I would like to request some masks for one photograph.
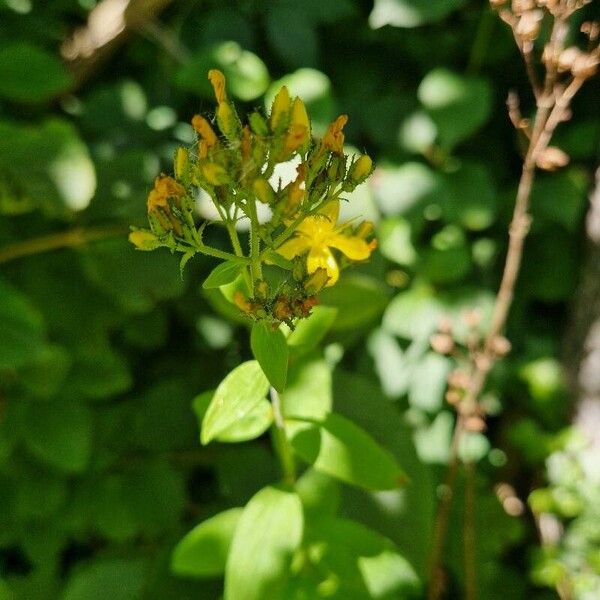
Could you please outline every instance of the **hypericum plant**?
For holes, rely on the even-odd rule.
[[[240,286],[232,297],[241,311],[256,320],[266,320],[275,325],[284,322],[293,328],[296,319],[307,317],[316,302],[315,296],[323,287],[334,285],[341,269],[350,263],[368,259],[376,242],[367,241],[374,228],[368,222],[338,224],[339,205],[343,192],[351,192],[372,173],[372,160],[366,155],[350,158],[344,154],[344,127],[348,116],[340,115],[329,127],[322,140],[316,144],[311,137],[311,122],[301,98],[291,98],[286,86],[275,97],[268,119],[254,111],[244,126],[225,90],[225,78],[219,70],[211,70],[208,75],[218,103],[215,119],[222,135],[218,136],[208,119],[199,115],[193,117],[192,124],[199,141],[190,149],[178,148],[174,162],[174,176],[160,175],[148,197],[149,230],[133,230],[129,239],[141,250],[152,250],[161,246],[182,253],[181,267],[198,252],[224,259],[204,282],[205,287],[215,287],[230,283],[239,278]],[[233,252],[226,252],[206,245],[202,236],[207,220],[197,226],[194,219],[194,205],[200,189],[207,193],[229,235]],[[293,160],[297,161],[296,178],[286,185],[271,183],[276,166]],[[235,226],[241,218],[247,218],[250,224],[249,249],[245,254]],[[258,217],[260,204],[269,207],[270,219],[261,223]]]
[[[366,155],[350,159],[343,152],[345,115],[338,117],[328,128],[322,140],[313,142],[309,117],[301,99],[291,97],[284,86],[275,97],[268,119],[255,111],[244,126],[226,93],[223,73],[213,69],[208,73],[217,99],[216,122],[223,136],[218,136],[207,118],[196,116],[191,120],[199,139],[191,149],[179,148],[175,156],[175,176],[159,175],[148,198],[149,230],[133,230],[129,239],[142,251],[163,247],[182,254],[181,267],[198,252],[223,259],[203,283],[204,288],[223,287],[252,324],[251,347],[255,358],[235,367],[215,389],[199,395],[192,404],[201,422],[201,444],[242,442],[254,439],[271,429],[273,447],[282,467],[282,481],[259,490],[245,506],[224,511],[199,524],[174,549],[172,567],[176,574],[205,578],[223,575],[225,600],[251,600],[358,595],[362,597],[380,597],[381,576],[385,579],[385,589],[405,596],[419,586],[414,572],[385,537],[347,519],[335,517],[330,496],[332,478],[373,491],[398,488],[407,479],[393,457],[357,425],[332,412],[330,390],[314,390],[301,404],[286,390],[288,365],[302,368],[305,355],[311,356],[335,317],[336,309],[317,305],[316,295],[323,287],[335,285],[341,269],[353,262],[367,260],[375,246],[370,222],[338,224],[340,199],[371,175],[373,161]],[[202,240],[206,222],[196,225],[193,206],[201,189],[210,197],[231,242],[232,253],[209,246]],[[295,179],[286,185],[271,183],[276,165],[293,160],[297,163]],[[241,217],[250,223],[248,253],[244,253],[236,225]],[[270,219],[260,223],[258,205],[270,208]],[[351,540],[351,549],[340,548],[340,538]],[[332,556],[349,556],[344,565]],[[308,466],[297,470],[298,459]]]

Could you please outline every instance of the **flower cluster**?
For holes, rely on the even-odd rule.
[[[257,112],[250,113],[247,124],[243,124],[226,91],[224,76],[219,70],[210,70],[208,76],[218,101],[214,120],[197,114],[191,121],[198,140],[191,148],[178,148],[174,161],[174,176],[159,175],[148,197],[147,207],[150,229],[133,229],[129,240],[142,251],[165,247],[183,254],[182,266],[198,252],[229,261],[231,268],[216,267],[238,276],[233,300],[241,310],[252,318],[293,324],[295,319],[308,316],[320,289],[336,284],[341,269],[352,263],[368,259],[375,246],[369,222],[337,224],[342,194],[352,191],[372,173],[372,160],[366,155],[350,158],[344,154],[344,127],[348,116],[342,115],[330,124],[321,141],[312,140],[310,119],[301,98],[292,98],[284,86],[275,97],[268,118]],[[206,222],[196,225],[194,207],[201,189],[208,195],[218,214],[217,223],[225,227],[231,243],[231,252],[206,245],[202,237]],[[274,177],[276,166],[290,161],[297,165],[295,178],[285,185]],[[244,251],[237,224],[244,217],[250,222],[248,249]],[[265,223],[258,220],[260,205],[267,205],[270,217]]]

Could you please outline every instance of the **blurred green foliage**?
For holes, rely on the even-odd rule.
[[[271,582],[284,598],[418,598],[426,577],[437,491],[447,461],[453,417],[443,398],[450,361],[431,352],[428,339],[443,315],[461,332],[461,313],[475,305],[488,315],[506,244],[506,231],[520,167],[519,143],[504,111],[508,88],[528,89],[522,66],[510,36],[482,2],[457,0],[176,1],[149,24],[124,39],[105,63],[91,64],[84,80],[72,77],[59,54],[59,44],[84,22],[95,0],[0,0],[0,596],[3,600],[214,599],[222,594],[222,542],[199,551],[205,560],[191,577],[184,545],[171,560],[174,544],[195,526],[223,510],[216,532],[229,544],[236,510],[253,498],[242,519],[244,536],[255,536],[254,514],[263,514],[266,494],[270,522],[295,538],[299,508],[283,491],[265,486],[279,479],[278,467],[265,437],[232,448],[223,442],[200,447],[198,427],[214,389],[228,371],[250,357],[247,328],[216,295],[198,285],[215,266],[208,258],[192,260],[182,281],[175,256],[136,252],[125,240],[129,223],[143,224],[146,194],[159,170],[169,171],[174,147],[194,141],[188,117],[212,104],[206,69],[215,66],[225,71],[232,95],[244,111],[268,102],[283,83],[307,102],[318,135],[335,113],[349,113],[347,141],[374,156],[378,166],[371,184],[356,191],[343,211],[377,220],[381,254],[323,294],[322,303],[338,308],[324,317],[330,328],[323,353],[307,345],[315,334],[293,333],[305,354],[290,371],[285,404],[301,425],[293,445],[310,462],[321,459],[301,421],[333,406],[341,416],[329,422],[328,436],[352,435],[356,423],[391,453],[411,478],[408,486],[381,492],[352,488],[309,468],[297,484],[305,513],[320,517],[305,534],[308,551],[320,554],[292,582]],[[564,551],[539,549],[532,515],[504,510],[493,486],[508,481],[523,500],[539,482],[547,455],[560,445],[570,410],[559,362],[560,340],[582,259],[582,226],[591,169],[598,158],[598,82],[585,88],[574,106],[574,119],[559,131],[559,144],[573,159],[562,173],[539,176],[532,199],[534,220],[508,332],[515,352],[495,371],[484,401],[492,417],[487,438],[476,433],[461,450],[477,462],[477,555],[480,598],[546,599],[565,571],[590,598],[590,569],[599,572],[597,496],[569,475],[574,443],[550,464],[550,487],[532,495],[531,507],[574,521]],[[450,598],[462,596],[462,492],[459,488],[446,562],[450,570]],[[233,591],[266,581],[249,568],[236,571]],[[283,558],[279,554],[251,567],[271,572]],[[525,90],[521,107],[526,115],[533,105]],[[27,242],[48,237],[51,244],[37,248]],[[223,232],[207,231],[218,246]],[[265,540],[254,538],[258,555]],[[229,433],[217,426],[211,437]]]

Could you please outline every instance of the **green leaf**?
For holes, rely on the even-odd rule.
[[[294,349],[295,353],[306,353],[315,348],[325,336],[333,324],[336,318],[338,310],[334,307],[320,305],[313,308],[309,317],[298,322],[295,328],[290,334],[287,339],[287,344]]]
[[[96,190],[96,172],[87,148],[79,136],[77,129],[69,122],[57,119],[50,119],[35,127],[18,124],[6,121],[0,121],[0,169],[10,191],[13,187],[18,192],[19,202],[25,206],[40,207],[50,215],[68,216],[74,211],[80,211],[88,206]]]
[[[0,48],[0,96],[9,100],[19,102],[44,102],[67,90],[72,85],[72,79],[63,62],[56,56],[26,42],[15,42]]]
[[[144,560],[129,560],[111,559],[97,561],[77,570],[69,580],[60,600],[105,600],[109,598],[113,600],[131,600],[138,597],[144,585],[147,566]]]
[[[201,286],[205,289],[211,289],[232,283],[240,275],[241,269],[241,265],[239,262],[231,261],[225,261],[216,266],[211,272]]]
[[[465,0],[375,0],[375,4],[369,18],[369,22],[372,28],[378,28],[388,25],[405,28],[410,28],[438,21],[444,18],[463,4]]]
[[[287,579],[293,553],[301,542],[303,531],[303,516],[300,498],[294,493],[269,486],[260,490],[248,503],[244,509],[235,531],[226,566],[224,599],[229,600],[277,600]]]
[[[41,316],[31,305],[26,297],[0,278],[0,330],[2,334],[2,341],[0,345],[0,369],[14,369],[22,366],[35,359],[44,348],[44,337],[43,322]]]
[[[271,404],[267,399],[263,398],[251,411],[236,421],[227,428],[214,437],[217,441],[229,443],[234,443],[246,441],[257,438],[261,435],[269,428],[273,421],[273,413]],[[193,408],[198,418],[199,424],[201,429],[203,419],[215,393],[214,391],[208,391],[196,397],[193,402]]]
[[[289,419],[288,425],[291,444],[297,454],[316,469],[348,483],[372,490],[385,490],[394,489],[407,482],[407,478],[392,455],[378,444],[370,435],[346,418],[331,412],[323,419],[319,421],[311,419]]]
[[[420,597],[421,586],[418,577],[410,564],[398,551],[394,543],[380,534],[352,520],[326,516],[322,516],[311,523],[306,535],[307,543],[320,546],[318,567],[340,582],[345,597],[389,600],[397,598],[407,599]]]
[[[46,403],[30,403],[27,408],[27,416],[24,431],[25,441],[29,450],[39,459],[63,471],[70,473],[79,473],[85,469],[89,461],[92,443],[92,416],[88,408],[80,403],[61,401],[55,401]]]
[[[264,399],[269,387],[269,383],[257,361],[248,361],[241,364],[228,374],[218,387],[207,410],[202,422],[201,435],[201,443],[205,445],[233,426],[237,422],[255,411]]]
[[[141,313],[149,311],[161,300],[177,297],[183,292],[185,286],[179,273],[177,257],[165,251],[147,252],[139,252],[123,238],[99,242],[85,251],[82,257],[84,269],[89,279],[126,311],[132,313]]]
[[[254,355],[272,386],[281,393],[284,391],[287,375],[289,352],[285,336],[279,328],[274,329],[268,324],[262,321],[254,322],[251,333],[251,348]]]
[[[318,419],[324,418],[332,409],[332,393],[331,389],[332,383],[331,369],[320,356],[309,355],[295,362],[290,369],[289,380],[285,391],[282,396],[282,404],[285,417],[313,418]]]
[[[428,352],[418,364],[414,368],[411,374],[411,380],[409,394],[409,401],[412,406],[430,412],[437,412],[443,407],[443,398],[447,383],[447,378],[452,366],[451,360],[434,352]]]
[[[222,575],[225,571],[226,562],[233,536],[243,511],[239,508],[232,508],[207,519],[193,529],[178,543],[173,552],[171,562],[171,569],[175,574],[183,576],[206,577],[212,577]]]
[[[418,89],[418,97],[437,126],[439,141],[443,146],[451,148],[475,132],[486,122],[490,115],[492,107],[492,94],[490,85],[487,81],[477,78],[465,77],[445,69],[439,68],[430,72],[422,81]]]
[[[333,331],[351,330],[368,325],[381,314],[388,301],[388,293],[384,285],[376,279],[362,275],[356,274],[343,278],[333,287],[326,288],[319,294],[323,304],[338,308],[338,312],[332,327]]]

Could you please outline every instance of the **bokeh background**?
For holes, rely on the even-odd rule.
[[[348,113],[347,143],[375,158],[377,168],[371,180],[354,193],[345,211],[376,221],[380,252],[326,293],[324,301],[340,309],[323,353],[309,357],[293,372],[291,392],[301,399],[333,391],[336,410],[356,421],[395,454],[413,482],[400,492],[368,493],[326,482],[340,511],[389,536],[425,582],[436,498],[447,460],[454,415],[443,396],[452,361],[431,351],[428,339],[444,314],[464,328],[460,314],[473,307],[489,312],[503,260],[523,144],[509,123],[504,103],[509,89],[519,90],[524,115],[532,110],[531,94],[511,34],[482,0],[99,0],[0,0],[0,598],[20,600],[213,600],[221,594],[221,581],[178,578],[169,573],[170,549],[194,524],[224,508],[241,505],[279,473],[267,438],[236,446],[201,446],[191,399],[216,385],[227,371],[249,356],[247,325],[199,284],[215,264],[206,257],[193,259],[181,279],[177,259],[165,252],[137,253],[125,240],[130,224],[144,226],[146,195],[159,171],[170,172],[175,147],[194,143],[189,118],[214,106],[206,71],[217,66],[227,75],[230,94],[242,111],[267,105],[282,83],[305,100],[313,117],[317,136],[338,113]],[[585,434],[571,427],[577,419],[598,435],[597,365],[599,304],[598,249],[587,237],[585,224],[599,156],[600,92],[597,80],[587,85],[573,105],[573,119],[559,129],[556,142],[572,159],[567,169],[538,176],[532,199],[533,223],[508,331],[514,350],[495,370],[483,402],[491,415],[488,432],[471,434],[460,452],[478,465],[476,509],[478,586],[481,598],[546,600],[567,582],[579,599],[600,598],[600,462]],[[449,570],[449,598],[462,597],[462,506],[460,485],[444,560]],[[595,1],[578,15],[572,34],[575,41],[579,22],[599,12]],[[591,343],[597,362],[586,366]]]

